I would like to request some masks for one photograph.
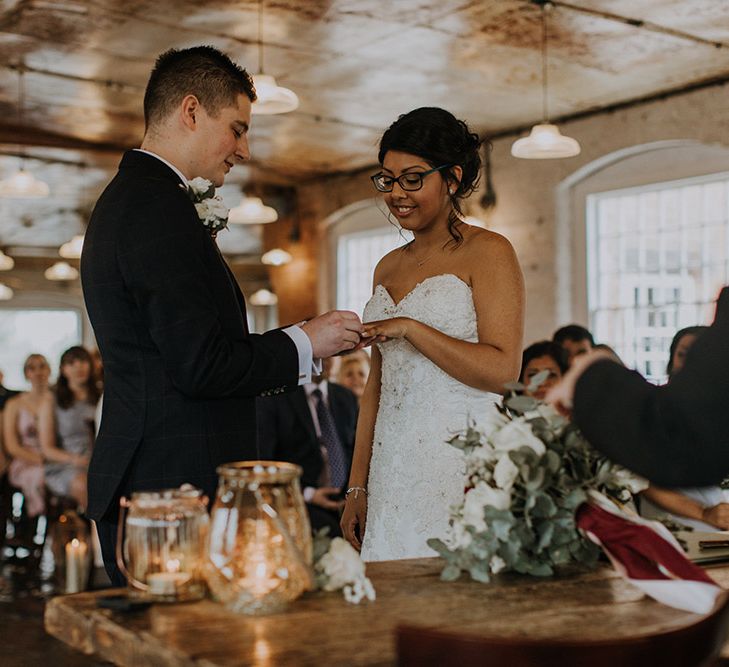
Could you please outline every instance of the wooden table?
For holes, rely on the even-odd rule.
[[[253,665],[260,667],[307,665],[391,665],[395,663],[394,630],[399,623],[418,624],[443,629],[517,637],[613,638],[619,636],[636,636],[695,623],[697,616],[657,604],[603,565],[594,571],[575,570],[549,580],[509,574],[500,576],[489,585],[464,580],[449,584],[438,579],[442,562],[435,558],[369,564],[368,573],[376,588],[377,602],[350,606],[339,593],[311,593],[291,604],[287,612],[266,617],[246,617],[233,614],[211,600],[182,604],[158,604],[135,614],[116,613],[96,607],[96,599],[110,591],[84,593],[54,598],[46,605],[45,624],[49,633],[77,649],[121,665],[192,666]],[[712,568],[710,573],[723,587],[729,587],[729,566]],[[729,644],[722,654],[729,656]]]

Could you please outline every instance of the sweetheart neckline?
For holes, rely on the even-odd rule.
[[[378,283],[375,289],[380,288],[383,290],[395,308],[399,308],[405,301],[423,285],[429,281],[438,278],[447,277],[451,277],[466,287],[471,292],[471,286],[458,276],[452,273],[442,273],[429,276],[420,281],[398,301],[395,301],[387,287],[380,283]]]

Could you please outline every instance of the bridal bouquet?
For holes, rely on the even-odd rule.
[[[631,494],[642,490],[647,483],[607,459],[591,447],[575,426],[545,405],[525,396],[511,394],[503,407],[494,407],[484,427],[473,424],[464,432],[451,439],[448,443],[465,453],[467,480],[463,502],[451,509],[450,536],[446,541],[431,539],[427,542],[447,562],[441,577],[446,580],[455,580],[466,570],[474,580],[488,582],[491,575],[506,569],[538,576],[550,576],[556,565],[574,561],[591,565],[596,559],[600,548],[580,535],[575,524],[575,511],[587,498],[588,491],[595,490],[620,502],[630,501]],[[512,390],[522,387],[514,384]]]
[[[194,204],[198,216],[203,224],[208,230],[214,239],[219,231],[227,227],[229,211],[219,196],[215,195],[215,188],[211,181],[200,177],[196,177],[188,182],[187,190],[190,197]]]

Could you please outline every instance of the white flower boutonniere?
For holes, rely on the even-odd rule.
[[[215,186],[208,180],[200,177],[196,177],[188,182],[186,190],[195,206],[198,215],[202,223],[208,230],[214,240],[218,232],[227,227],[229,210],[224,204],[221,198],[215,194]]]

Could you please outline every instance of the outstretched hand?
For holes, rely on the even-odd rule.
[[[356,313],[348,311],[330,311],[304,323],[301,327],[311,341],[314,358],[327,358],[345,351],[351,351],[359,346],[364,328],[359,317]]]
[[[405,338],[408,332],[409,325],[412,325],[412,319],[404,317],[393,318],[365,323],[364,326],[365,330],[363,335],[370,343],[383,342],[387,340]]]
[[[601,350],[597,350],[576,357],[572,365],[568,371],[559,382],[548,391],[544,399],[548,404],[552,404],[559,413],[565,416],[570,416],[572,411],[575,388],[578,380],[587,368],[594,363],[603,359],[614,360],[614,356],[608,352]]]

